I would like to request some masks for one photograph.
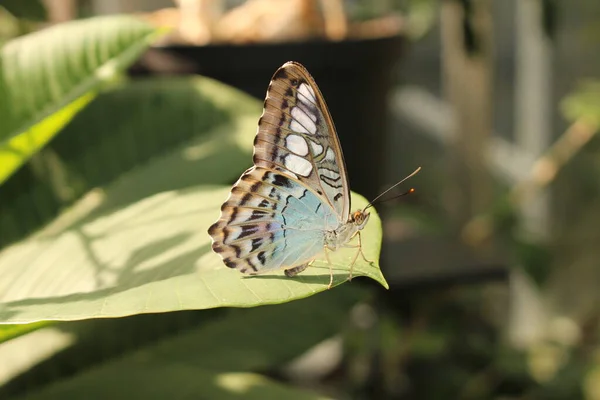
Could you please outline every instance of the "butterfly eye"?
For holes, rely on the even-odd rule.
[[[358,224],[361,224],[363,221],[363,215],[360,211],[356,211],[353,216],[353,220]]]

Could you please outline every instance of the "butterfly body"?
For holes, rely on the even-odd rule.
[[[325,246],[329,249],[333,251],[345,246],[360,230],[362,230],[368,221],[370,214],[361,210],[358,210],[354,213],[353,213],[347,222],[341,225],[336,230],[325,232]]]
[[[246,171],[234,185],[228,198],[221,208],[221,218],[208,229],[213,241],[212,249],[220,255],[227,266],[249,274],[256,274],[282,269],[290,277],[302,271],[321,253],[347,247],[352,238],[362,230],[368,221],[369,214],[362,209],[350,214],[350,194],[347,175],[340,144],[325,102],[315,82],[303,66],[289,61],[275,72],[268,89],[263,113],[259,121],[258,132],[254,142],[254,166]]]

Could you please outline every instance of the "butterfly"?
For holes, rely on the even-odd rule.
[[[306,68],[297,62],[287,62],[275,72],[268,87],[263,113],[259,120],[258,131],[254,141],[253,167],[244,172],[232,188],[229,197],[222,206],[219,220],[207,230],[212,239],[212,249],[222,257],[225,265],[247,274],[258,274],[282,269],[289,278],[305,270],[318,255],[324,252],[329,263],[330,275],[329,289],[334,281],[327,252],[344,247],[359,247],[350,267],[349,279],[352,279],[352,268],[359,254],[368,262],[362,250],[360,231],[368,224],[370,213],[364,209],[350,213],[350,193],[346,168],[339,140],[332,119],[320,90]],[[349,245],[350,241],[358,234],[358,245]]]

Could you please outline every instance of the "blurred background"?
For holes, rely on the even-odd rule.
[[[250,163],[253,130],[241,133],[245,146],[222,144],[210,163],[200,162],[202,135],[234,115],[205,98],[194,76],[202,75],[230,85],[261,101],[274,71],[287,60],[303,62],[318,83],[332,113],[343,148],[353,190],[370,199],[420,166],[424,169],[408,183],[416,193],[376,206],[383,223],[382,270],[391,286],[388,292],[365,278],[301,301],[255,309],[190,311],[55,324],[38,323],[0,341],[0,398],[103,398],[110,387],[114,398],[139,396],[142,388],[121,377],[132,371],[128,362],[164,350],[179,355],[153,372],[141,371],[135,377],[157,391],[148,397],[201,398],[472,399],[522,400],[545,399],[600,399],[600,141],[595,137],[600,123],[600,7],[598,0],[132,0],[0,0],[0,44],[6,72],[14,55],[10,44],[61,25],[116,14],[128,14],[155,27],[171,29],[102,82],[97,94],[17,162],[1,157],[0,176],[0,249],[17,244],[99,190],[117,185],[132,171],[142,176],[101,207],[118,208],[153,194],[199,184],[231,184]],[[179,367],[191,359],[232,360],[221,372],[252,373],[278,387],[243,393],[223,383],[218,390],[198,377],[200,387],[190,390]],[[28,111],[10,104],[18,97],[31,107],[43,104],[28,89],[37,84],[55,93],[79,71],[70,64],[56,66],[50,61],[29,68],[39,72],[35,81],[23,81],[23,93],[0,93],[0,124]],[[245,351],[225,351],[238,332],[260,327],[258,320],[277,336],[270,341],[248,342]],[[92,64],[111,48],[87,43],[84,64]],[[46,71],[64,66],[55,83],[44,80]],[[7,135],[0,127],[0,141],[15,139]],[[19,79],[18,74],[4,74],[4,80]],[[165,161],[175,151],[184,156]]]

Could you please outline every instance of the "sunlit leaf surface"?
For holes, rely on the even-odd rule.
[[[161,193],[71,227],[54,235],[41,235],[9,248],[0,255],[0,321],[5,322],[30,322],[42,320],[69,320],[106,317],[119,317],[133,314],[231,306],[244,307],[278,303],[306,297],[327,289],[329,269],[325,261],[319,260],[303,273],[294,278],[288,278],[281,272],[253,277],[248,277],[224,266],[219,257],[210,250],[210,239],[206,231],[218,216],[221,204],[227,196],[229,188],[198,187]],[[373,212],[363,235],[363,250],[368,258],[377,260],[381,241],[380,219]],[[335,286],[346,281],[350,262],[357,249],[343,249],[330,254]],[[359,257],[354,267],[354,274],[370,277],[387,286],[378,267],[367,263]],[[364,198],[354,194],[352,203],[360,207],[366,205]]]

